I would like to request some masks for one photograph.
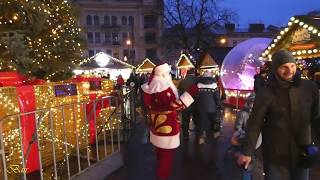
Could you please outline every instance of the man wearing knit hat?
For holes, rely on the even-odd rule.
[[[180,96],[178,95],[178,91],[172,81],[170,71],[172,70],[168,64],[164,63],[155,67],[154,68],[148,82],[142,85],[144,100],[144,104],[150,117],[150,141],[155,147],[157,163],[157,171],[156,169],[157,180],[167,180],[171,173],[175,150],[180,144],[180,125],[177,112],[191,105],[194,100],[191,96],[196,94],[198,90],[196,87],[190,89]]]
[[[259,91],[256,96],[252,112],[247,123],[243,155],[239,156],[238,163],[242,167],[247,168],[251,161],[251,157],[255,149],[255,146],[260,132],[262,132],[262,142],[264,166],[266,176],[266,180],[309,180],[309,173],[308,169],[311,163],[307,160],[313,159],[314,151],[308,151],[313,148],[311,133],[311,128],[317,129],[320,127],[313,127],[316,121],[316,117],[318,113],[318,88],[312,81],[300,79],[296,72],[296,67],[295,60],[291,53],[281,49],[272,56],[272,74],[267,86]]]

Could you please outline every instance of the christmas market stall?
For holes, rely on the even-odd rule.
[[[179,58],[179,59],[176,64],[177,72],[178,77],[180,78],[184,78],[186,76],[187,72],[187,70],[194,68],[195,68],[195,67],[189,57],[184,53],[182,53]]]
[[[155,66],[155,65],[150,59],[146,58],[136,69],[136,73],[142,74],[145,73],[151,73],[153,69]]]
[[[112,80],[116,80],[119,75],[121,75],[124,79],[128,79],[130,75],[130,74],[135,68],[135,67],[128,63],[120,60],[102,52],[100,52],[90,58],[80,67],[74,70],[74,73],[77,75],[85,74],[86,75],[100,76],[103,77],[108,76]]]
[[[290,20],[285,28],[277,35],[263,52],[260,58],[262,60],[271,61],[271,58],[274,53],[275,52],[281,49],[284,49],[290,51],[294,57],[298,60],[297,64],[302,72],[302,77],[307,78],[314,78],[307,76],[311,73],[309,71],[319,64],[320,56],[320,16],[293,16]]]
[[[209,53],[204,53],[200,58],[198,63],[197,64],[196,69],[197,67],[197,71],[199,74],[203,74],[204,71],[211,71],[213,75],[219,75],[219,67],[215,60],[212,57]]]

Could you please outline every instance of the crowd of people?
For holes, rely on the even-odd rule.
[[[236,162],[243,171],[243,180],[251,179],[249,168],[255,158],[263,159],[264,180],[309,180],[309,169],[317,153],[318,149],[315,143],[315,137],[319,138],[320,131],[319,108],[319,81],[314,82],[301,78],[301,74],[297,69],[295,60],[291,53],[287,51],[280,50],[272,55],[272,62],[261,68],[259,73],[255,76],[254,93],[248,97],[244,106],[237,114],[233,135],[230,141],[232,146],[236,149],[233,154]],[[222,103],[222,97],[218,79],[209,70],[198,76],[193,70],[189,70],[185,78],[180,81],[177,88],[172,80],[171,69],[168,64],[160,64],[155,67],[149,77],[138,77],[132,73],[127,81],[127,85],[138,89],[141,93],[144,105],[150,126],[150,142],[155,148],[157,163],[157,179],[162,180],[168,179],[172,170],[174,154],[180,143],[180,139],[188,140],[190,133],[190,119],[194,124],[194,131],[198,145],[206,143],[208,137],[216,138],[220,130]],[[261,155],[256,155],[259,150]],[[180,112],[182,117],[180,121]]]

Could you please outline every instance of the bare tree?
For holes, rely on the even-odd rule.
[[[164,7],[164,19],[166,27],[170,29],[170,34],[174,33],[175,40],[179,40],[179,44],[183,47],[180,47],[186,49],[190,52],[193,52],[200,48],[206,48],[210,47],[210,42],[212,46],[212,40],[207,37],[214,34],[214,30],[222,26],[222,24],[230,22],[236,18],[236,13],[228,9],[220,8],[218,5],[221,0],[165,0]],[[167,39],[166,37],[163,38]]]

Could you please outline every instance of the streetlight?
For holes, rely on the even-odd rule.
[[[221,40],[220,38],[220,43],[223,44],[227,43],[226,42],[226,38],[222,38]]]
[[[131,57],[130,54],[130,50],[131,40],[129,39],[127,39],[126,42],[128,52],[127,56],[128,54],[128,58],[130,61]],[[132,62],[132,64],[133,64],[133,63]]]
[[[127,40],[126,41],[126,45],[130,46],[131,44],[131,40],[129,39]]]

